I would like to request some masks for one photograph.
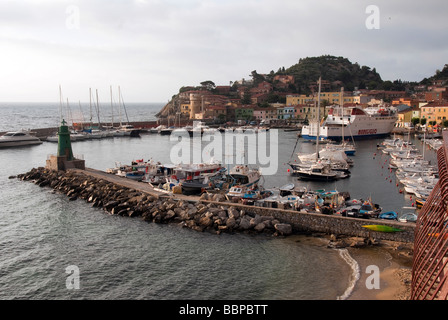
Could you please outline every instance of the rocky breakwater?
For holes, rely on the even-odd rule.
[[[205,197],[194,203],[186,200],[178,200],[172,197],[158,197],[140,190],[125,187],[90,175],[79,171],[55,171],[40,167],[15,177],[24,181],[30,181],[41,187],[50,187],[56,192],[66,194],[70,201],[84,200],[93,207],[101,208],[109,214],[130,217],[139,217],[147,222],[156,223],[177,223],[184,227],[202,232],[207,231],[218,234],[226,232],[268,233],[276,236],[281,235],[285,236],[294,233],[291,224],[283,223],[272,216],[258,215],[239,208],[227,205],[221,195],[213,195],[213,203],[207,203],[206,200],[212,200]]]

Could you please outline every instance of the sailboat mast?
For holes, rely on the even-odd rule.
[[[62,113],[62,104],[63,104],[62,100],[62,96],[61,85],[59,85],[60,102],[59,110],[60,112],[60,121],[61,123],[63,118]]]
[[[89,88],[89,97],[90,101],[89,105],[90,107],[90,124],[92,127],[92,120],[93,116],[92,111],[92,97],[91,88]]]
[[[112,89],[112,86],[110,86],[110,90],[111,104],[111,126],[113,129],[114,125],[114,120],[113,105]]]
[[[316,146],[316,162],[318,161],[319,155],[319,148],[320,130],[320,107],[321,89],[321,77],[319,77],[318,97],[318,101],[317,108],[318,108],[317,113],[317,127]]]
[[[343,143],[345,138],[344,135],[344,122],[345,124],[344,115],[344,100],[343,96],[344,92],[344,88],[342,86],[341,88],[341,94],[340,101],[342,116],[342,143]]]
[[[99,104],[98,93],[98,89],[96,89],[96,95],[97,107],[97,111],[98,125],[99,130],[101,127],[100,121],[99,110]]]

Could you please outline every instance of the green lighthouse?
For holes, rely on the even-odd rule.
[[[70,134],[69,127],[65,124],[68,124],[63,119],[60,128],[59,126],[58,135],[58,148],[57,155],[50,155],[46,162],[46,168],[57,171],[64,171],[68,169],[78,169],[85,170],[85,160],[81,159],[76,159],[73,155],[71,144]]]
[[[70,161],[74,160],[71,144],[71,142],[69,128],[66,124],[65,120],[63,119],[60,128],[59,126],[58,137],[58,157],[62,156],[66,156],[66,160]]]

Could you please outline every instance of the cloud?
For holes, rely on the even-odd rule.
[[[445,15],[448,3],[431,0],[420,2],[376,0],[375,5],[380,9],[380,30],[366,29],[366,7],[374,2],[362,0],[337,1],[323,0],[306,1],[286,0],[189,0],[103,0],[41,1],[17,1],[1,1],[0,6],[0,44],[4,53],[0,66],[5,76],[0,81],[0,88],[6,88],[4,99],[23,99],[23,90],[28,91],[27,99],[51,100],[58,95],[58,84],[62,83],[66,91],[77,100],[85,100],[89,87],[96,87],[108,94],[109,85],[122,85],[131,101],[167,101],[183,85],[196,85],[205,80],[212,80],[219,85],[248,76],[253,69],[261,73],[293,65],[301,58],[325,54],[343,56],[354,62],[376,68],[384,79],[420,80],[444,65],[448,52],[445,33],[448,25]]]

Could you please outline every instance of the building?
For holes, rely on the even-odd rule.
[[[425,105],[421,108],[421,119],[426,119],[427,123],[435,121],[439,124],[443,124],[444,121],[448,120],[448,102],[446,101],[440,102],[436,101],[438,102],[431,102]]]
[[[294,106],[284,106],[286,107],[281,107],[277,108],[278,115],[278,119],[282,120],[287,119],[293,119],[295,115],[295,110]]]
[[[250,105],[246,106],[244,106],[235,108],[235,121],[242,120],[244,120],[249,121],[253,119],[254,113],[254,107]]]
[[[402,110],[397,113],[398,117],[396,124],[397,127],[408,128],[412,126],[412,122],[411,121],[413,117],[414,113],[414,111],[419,110],[419,109],[418,105],[414,107],[406,107],[408,108]]]
[[[290,95],[286,96],[286,103],[288,106],[293,105],[299,105],[313,103],[318,101],[317,93],[316,95]],[[341,104],[341,92],[339,91],[337,92],[321,92],[321,103],[325,103],[330,104]],[[363,96],[363,98],[354,96],[350,93],[345,92],[343,96],[343,104],[354,103],[367,103],[363,100],[369,100],[370,102],[371,97]]]
[[[418,108],[419,106],[420,100],[407,97],[405,98],[402,97],[397,99],[392,100],[392,106],[405,105],[406,105],[412,108]]]
[[[277,118],[277,108],[273,107],[264,107],[266,108],[260,107],[258,107],[253,109],[253,118],[259,122],[263,121],[267,121],[276,120]]]
[[[433,90],[425,92],[425,100],[428,101],[439,101],[443,100],[448,99],[448,93],[446,90],[446,88],[434,88]]]

